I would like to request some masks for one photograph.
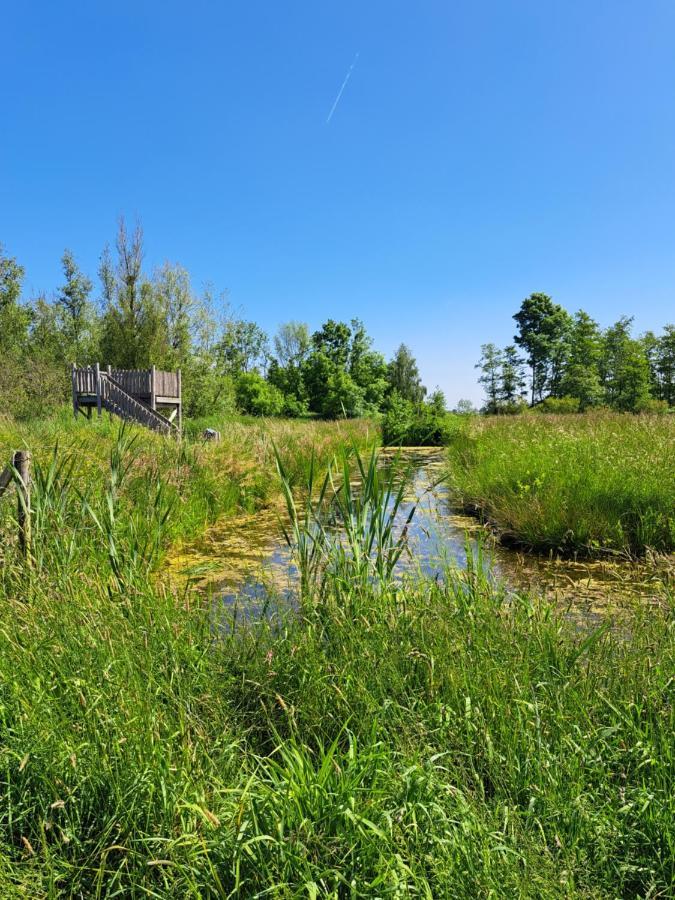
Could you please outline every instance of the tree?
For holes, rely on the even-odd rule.
[[[638,411],[650,400],[649,385],[649,366],[642,344],[631,337],[632,317],[624,317],[605,331],[601,366],[607,402],[613,408],[624,411]]]
[[[422,385],[417,364],[408,347],[402,343],[397,350],[395,355],[388,365],[387,372],[387,379],[390,391],[396,391],[401,397],[414,403],[421,403],[426,393],[426,388]]]
[[[602,334],[598,325],[585,311],[579,310],[575,315],[570,334],[568,359],[560,384],[560,395],[575,398],[579,401],[579,410],[583,411],[601,403],[603,398],[603,389],[600,376],[600,362],[603,350]]]
[[[143,245],[142,227],[138,223],[132,235],[128,234],[124,219],[120,218],[116,243],[117,261],[114,265],[108,247],[104,249],[99,270],[105,309],[102,322],[101,351],[105,362],[123,368],[135,369],[148,366],[163,354],[167,345],[166,322],[158,305],[152,284],[142,277]]]
[[[482,371],[477,381],[483,386],[486,396],[485,411],[490,414],[497,413],[501,397],[501,372],[504,359],[502,351],[493,343],[488,343],[481,346],[481,358],[475,367]]]
[[[546,294],[540,293],[533,293],[522,302],[520,310],[513,317],[518,325],[518,333],[514,336],[515,343],[526,351],[531,374],[531,398],[532,406],[543,397],[548,386],[553,393],[557,393],[564,368],[567,351],[567,340],[571,322],[569,314]]]
[[[63,336],[65,357],[73,361],[91,361],[94,342],[95,319],[93,307],[89,299],[93,286],[92,281],[81,272],[71,251],[66,249],[62,257],[62,264],[65,282],[60,289],[55,302],[60,330]]]
[[[330,319],[320,329],[312,335],[312,345],[317,352],[324,353],[329,360],[336,366],[346,369],[349,362],[352,332],[348,324]]]
[[[502,351],[499,396],[499,403],[513,406],[521,400],[525,386],[525,379],[523,373],[523,363],[517,353],[515,346],[509,345]]]
[[[378,412],[382,407],[387,386],[387,368],[383,356],[371,349],[372,342],[360,320],[354,319],[350,324],[328,320],[312,337],[312,348],[302,365],[302,376],[310,411],[332,418]]]
[[[197,302],[192,292],[189,273],[181,265],[166,263],[155,272],[153,283],[154,294],[158,310],[164,321],[166,348],[163,359],[158,361],[170,369],[187,366],[193,351],[193,334],[196,324]]]
[[[268,339],[266,334],[256,323],[233,316],[226,321],[223,334],[217,345],[216,350],[220,366],[222,371],[236,377],[240,373],[257,371],[266,367],[268,356]]]
[[[277,333],[274,338],[274,345],[276,361],[279,367],[298,366],[302,363],[310,349],[311,341],[308,326],[304,323],[290,321],[279,326]]]
[[[446,414],[447,410],[447,405],[445,395],[443,391],[437,387],[430,395],[426,404],[431,414],[435,416],[442,416]]]
[[[310,350],[311,342],[308,326],[304,323],[288,322],[280,326],[274,340],[275,355],[270,362],[268,370],[268,380],[282,392],[286,399],[286,412],[291,415],[303,415],[308,411],[306,390],[303,377],[303,365]]]
[[[471,415],[477,413],[477,410],[474,405],[472,401],[468,399],[460,399],[457,403],[454,412],[460,415]]]
[[[322,416],[329,419],[348,418],[358,417],[364,413],[366,404],[362,389],[356,384],[348,372],[340,368],[336,368],[329,376],[321,410]]]
[[[675,406],[675,325],[670,324],[665,326],[663,334],[658,342],[658,350],[656,366],[660,384],[660,398],[666,401],[671,406]]]
[[[649,375],[650,393],[654,399],[662,399],[661,379],[658,364],[659,360],[660,340],[652,331],[646,331],[639,339],[643,349],[649,370]]]
[[[351,322],[352,335],[349,351],[349,361],[348,372],[354,383],[362,392],[364,405],[360,414],[372,414],[378,412],[382,407],[387,389],[387,364],[381,353],[372,350],[372,339],[367,333],[365,327],[361,321],[354,318]]]
[[[3,247],[0,243],[0,354],[4,355],[20,351],[26,344],[31,316],[30,308],[20,303],[21,288],[25,272],[23,267],[19,265],[15,259],[5,254]]]

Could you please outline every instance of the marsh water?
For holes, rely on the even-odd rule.
[[[380,451],[380,465],[394,468],[405,481],[405,497],[396,515],[402,526],[414,505],[415,512],[408,534],[408,549],[399,562],[400,575],[416,571],[426,576],[443,578],[451,568],[465,568],[468,553],[479,559],[492,578],[505,584],[508,590],[547,597],[564,606],[571,615],[585,619],[599,619],[609,607],[636,602],[661,603],[666,594],[670,573],[670,564],[564,559],[540,556],[501,547],[490,532],[475,519],[458,512],[443,477],[447,469],[447,459],[442,450],[417,448],[395,453],[387,450]],[[226,518],[214,525],[195,543],[183,546],[168,560],[171,575],[194,582],[219,604],[244,604],[252,616],[261,609],[270,593],[293,602],[296,588],[296,574],[282,530],[283,507],[274,506],[252,514]]]

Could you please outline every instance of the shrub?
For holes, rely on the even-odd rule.
[[[567,396],[559,398],[549,397],[545,398],[536,408],[539,412],[551,414],[574,414],[580,412],[580,402],[578,398]]]
[[[671,410],[667,402],[668,401],[651,398],[645,400],[636,408],[636,412],[654,414],[668,414]]]
[[[258,416],[271,416],[280,415],[284,409],[285,398],[279,389],[270,384],[259,373],[251,372],[239,376],[235,386],[237,405],[242,412]]]
[[[437,407],[426,404],[415,404],[394,393],[390,399],[388,409],[382,421],[382,430],[383,444],[391,446],[443,446],[448,444],[461,425],[462,420],[468,417],[443,412]]]
[[[322,406],[321,412],[324,417],[330,419],[359,417],[364,414],[366,405],[363,390],[358,386],[347,372],[341,370],[337,370],[329,375],[326,394]]]

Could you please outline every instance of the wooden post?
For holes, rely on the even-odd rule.
[[[18,511],[17,515],[18,527],[19,546],[22,554],[29,564],[31,559],[31,518],[30,495],[30,472],[31,454],[27,451],[17,451],[14,455],[13,464],[20,478],[18,486]]]
[[[78,414],[78,399],[76,377],[76,364],[73,362],[71,365],[72,391],[72,397],[74,416],[77,420]]]
[[[150,405],[153,410],[156,410],[156,369],[155,365],[152,365],[150,375]]]
[[[98,417],[100,418],[102,414],[102,407],[101,386],[100,367],[98,361],[95,365],[96,391],[97,397],[97,409]]]
[[[179,368],[177,371],[178,389],[178,427],[179,433],[182,433],[182,380],[181,371]]]

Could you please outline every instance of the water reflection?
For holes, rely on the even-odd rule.
[[[666,596],[670,565],[620,563],[607,561],[577,561],[541,557],[500,547],[489,532],[474,519],[458,513],[444,479],[447,469],[447,458],[441,449],[414,449],[401,452],[382,450],[380,457],[382,466],[393,467],[406,479],[405,497],[397,515],[403,524],[414,504],[416,512],[409,531],[409,552],[398,562],[401,572],[414,570],[431,577],[443,577],[449,568],[466,566],[468,552],[475,552],[479,541],[484,549],[484,564],[494,579],[505,582],[509,589],[548,597],[573,609],[575,615],[591,619],[601,615],[608,607],[635,602],[659,603]],[[219,603],[236,604],[250,615],[264,615],[269,592],[293,602],[296,581],[290,553],[281,533],[280,522],[285,510],[279,504],[252,514],[226,519],[212,527],[196,544],[184,548],[169,561],[171,573],[189,579],[218,598]]]

